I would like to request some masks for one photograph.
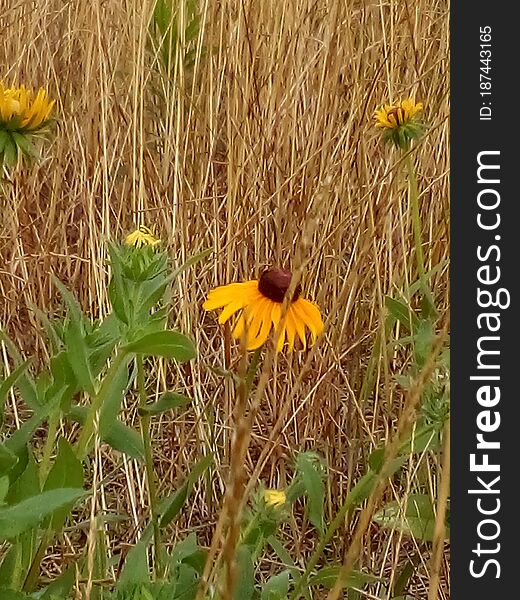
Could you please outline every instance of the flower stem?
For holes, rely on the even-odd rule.
[[[144,449],[144,459],[151,517],[154,533],[154,548],[155,568],[156,574],[159,578],[163,576],[163,567],[162,554],[161,535],[157,503],[157,497],[153,464],[153,459],[150,430],[151,422],[150,417],[147,413],[143,412],[141,416],[141,432]],[[137,354],[136,356],[139,399],[139,407],[144,408],[147,403],[143,358],[142,354]]]
[[[425,288],[425,274],[424,257],[422,245],[422,226],[419,207],[419,197],[418,186],[413,164],[411,154],[407,153],[405,163],[407,171],[409,184],[409,195],[413,228],[418,275],[421,282],[421,287]]]

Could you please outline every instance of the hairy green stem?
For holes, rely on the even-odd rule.
[[[422,225],[420,215],[418,186],[411,155],[409,152],[405,159],[405,163],[407,171],[409,186],[409,194],[414,240],[418,274],[423,291],[426,285],[425,276],[424,255],[422,245]]]
[[[154,547],[155,569],[156,575],[161,578],[164,574],[163,569],[162,552],[161,535],[157,502],[157,497],[154,472],[150,430],[151,424],[150,416],[144,411],[141,416],[141,432],[144,449],[144,458],[150,509],[151,517],[154,533]],[[139,407],[144,408],[147,403],[143,357],[141,353],[136,355],[139,401]]]

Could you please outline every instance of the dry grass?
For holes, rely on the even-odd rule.
[[[8,67],[1,78],[47,88],[58,101],[58,132],[39,165],[13,175],[0,200],[0,320],[26,353],[45,353],[31,303],[55,313],[60,303],[49,275],[54,272],[76,293],[86,311],[97,316],[107,310],[105,239],[120,238],[137,224],[153,224],[167,244],[175,264],[206,247],[215,249],[210,258],[181,276],[172,323],[196,339],[199,356],[189,369],[160,369],[150,380],[150,389],[187,388],[195,399],[194,408],[177,419],[163,417],[153,435],[162,491],[170,489],[208,447],[216,452],[218,468],[211,484],[198,489],[182,527],[196,527],[202,543],[209,544],[228,474],[235,390],[211,369],[237,361],[238,350],[201,305],[207,291],[217,284],[254,277],[267,263],[302,268],[305,294],[319,304],[326,318],[326,333],[313,353],[277,357],[253,429],[246,467],[268,486],[284,486],[295,450],[314,449],[326,456],[332,475],[328,483],[327,513],[329,518],[365,469],[367,455],[396,429],[404,399],[392,376],[404,367],[398,356],[383,350],[376,357],[373,386],[367,386],[367,366],[377,333],[385,320],[384,295],[405,289],[414,263],[412,227],[406,199],[406,184],[398,153],[383,145],[372,124],[372,112],[380,103],[411,95],[424,102],[428,132],[414,152],[421,195],[424,249],[428,269],[448,258],[449,175],[448,144],[449,4],[444,0],[363,1],[309,0],[200,0],[201,27],[193,66],[183,66],[184,53],[178,48],[167,77],[146,41],[153,1],[0,0],[0,64]],[[109,535],[114,552],[135,541],[146,503],[141,468],[101,447],[98,476],[108,478],[99,489],[101,506],[130,515],[131,523]],[[429,546],[373,527],[365,534],[361,565],[391,580],[411,555],[420,557],[410,593],[416,598],[426,598],[430,568]],[[298,519],[284,533],[299,565],[315,542],[312,527]],[[447,270],[443,269],[431,282],[441,312],[448,308]],[[440,466],[431,456],[421,467],[435,498]],[[336,538],[329,556],[341,556],[348,546],[355,520]],[[413,468],[405,488],[390,488],[385,498],[401,498],[413,488],[417,471]],[[445,560],[439,598],[449,598]]]

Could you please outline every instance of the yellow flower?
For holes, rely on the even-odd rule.
[[[284,491],[277,490],[273,489],[269,489],[264,491],[264,501],[266,505],[277,508],[285,505],[286,501],[286,495]]]
[[[159,244],[161,240],[155,236],[149,228],[145,226],[140,226],[139,228],[128,235],[125,240],[125,244],[140,248],[146,246],[155,246]]]
[[[39,89],[35,97],[32,90],[25,89],[25,86],[8,88],[0,81],[0,127],[5,127],[12,131],[20,132],[20,133],[37,131],[47,124],[51,112],[56,101],[49,99],[46,91],[42,88]]]
[[[240,313],[232,332],[234,339],[240,339],[246,328],[247,350],[259,349],[267,340],[271,329],[281,327],[276,350],[281,353],[286,339],[291,352],[293,350],[296,336],[300,339],[304,349],[306,348],[306,327],[310,330],[312,344],[322,332],[324,327],[318,305],[300,297],[302,287],[298,285],[288,307],[284,321],[282,324],[282,304],[292,278],[291,271],[275,268],[264,271],[259,280],[252,280],[218,287],[209,292],[208,297],[203,306],[206,311],[223,308],[218,321],[222,325],[235,313]]]
[[[375,111],[374,115],[376,127],[381,127],[384,131],[385,139],[393,141],[398,146],[404,149],[407,147],[409,140],[419,137],[422,132],[422,126],[418,119],[418,113],[422,111],[424,105],[420,102],[416,103],[413,99],[405,99],[394,105],[385,105]]]

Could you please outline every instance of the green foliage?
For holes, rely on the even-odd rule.
[[[153,54],[159,56],[164,74],[171,75],[177,58],[179,52],[185,68],[190,69],[193,65],[195,57],[195,43],[198,36],[200,25],[200,20],[197,0],[156,0],[149,31],[149,38],[151,42]]]
[[[374,515],[374,521],[386,528],[399,531],[407,535],[423,541],[432,542],[434,537],[435,523],[435,515],[430,496],[426,494],[411,494],[406,500],[403,507],[400,502],[390,502],[381,510]],[[449,527],[446,523],[446,528],[447,536],[449,536]]]
[[[65,488],[61,489],[52,489],[31,497],[11,506],[0,508],[0,539],[9,540],[37,526],[47,517],[56,517],[64,507],[72,504],[86,495],[83,489]]]
[[[75,506],[90,494],[84,490],[84,461],[91,451],[95,433],[114,448],[133,458],[147,460],[144,430],[138,432],[119,420],[122,404],[135,379],[134,360],[141,355],[184,362],[195,357],[195,347],[188,337],[166,328],[168,305],[164,301],[168,288],[184,267],[170,273],[166,252],[149,247],[138,248],[112,245],[110,251],[112,274],[109,291],[113,311],[101,320],[91,320],[71,293],[58,279],[53,280],[64,302],[64,318],[53,321],[40,311],[35,310],[49,337],[49,361],[35,377],[31,372],[31,360],[23,360],[14,343],[0,330],[0,338],[5,344],[14,366],[6,378],[0,381],[0,420],[6,397],[12,389],[32,412],[31,416],[0,445],[0,540],[9,544],[0,564],[1,598],[67,598],[76,579],[76,569],[69,569],[34,596],[41,562],[49,545],[63,531]],[[151,581],[147,562],[150,537],[149,532],[127,557],[128,567],[121,582],[133,584],[151,583],[134,594],[160,594],[152,597],[189,598],[202,561],[194,558],[191,565],[187,557],[172,559],[169,569],[177,575],[167,584]],[[162,502],[163,527],[177,517],[198,479],[213,461],[211,455],[196,465],[176,493]],[[138,414],[148,417],[188,405],[191,399],[181,394],[169,392],[154,403],[144,402]],[[57,434],[62,421],[79,422],[79,438],[73,444]],[[102,536],[98,536],[96,552],[96,572],[102,576],[107,563]],[[34,432],[44,424],[48,433],[43,448],[33,443]],[[199,548],[189,554],[201,557]],[[192,258],[191,265],[205,255]],[[94,597],[100,597],[96,587]]]

